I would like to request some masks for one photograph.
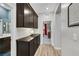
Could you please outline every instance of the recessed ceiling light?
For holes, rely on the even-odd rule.
[[[47,8],[46,8],[47,10],[49,9]]]

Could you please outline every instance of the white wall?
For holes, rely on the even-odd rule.
[[[57,7],[57,9],[55,15],[55,24],[54,29],[55,27],[54,31],[55,29],[54,40],[54,46],[59,49],[60,48],[61,50],[61,6],[60,3]]]
[[[61,49],[61,35],[60,35],[61,34],[61,23],[60,22],[61,21],[61,11],[59,12],[59,10],[61,9],[61,6],[59,7],[59,4],[57,4],[56,8],[55,8],[55,12],[52,14],[52,24],[51,24],[51,42],[52,44],[56,49]],[[59,13],[57,13],[58,11]],[[59,7],[59,8],[58,7]]]
[[[51,27],[51,43],[54,47],[55,45],[55,14],[54,12],[52,16]]]
[[[71,56],[77,56],[78,55],[79,57],[79,26],[75,27],[73,27],[69,28],[67,24],[68,21],[67,16],[68,18],[67,11],[68,13],[67,9],[69,4],[65,4],[67,3],[61,5],[61,19],[62,17],[61,24],[62,26],[61,27],[62,33],[61,31],[62,41],[62,55]],[[78,12],[78,11],[77,10],[77,12]]]
[[[61,48],[61,22],[60,24],[61,18],[61,13],[57,14],[56,14],[55,18],[56,16],[55,21],[55,37],[54,35],[55,38],[55,42],[54,40],[55,47],[60,48]]]

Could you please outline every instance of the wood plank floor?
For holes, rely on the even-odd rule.
[[[61,56],[61,50],[56,49],[50,44],[44,44],[40,45],[35,54],[35,56]]]

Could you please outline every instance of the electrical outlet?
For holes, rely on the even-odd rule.
[[[77,40],[77,34],[74,33],[73,36],[73,38],[76,42]]]

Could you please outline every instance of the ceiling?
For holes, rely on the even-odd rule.
[[[44,13],[54,12],[56,7],[58,3],[30,3],[30,4],[37,14]]]

